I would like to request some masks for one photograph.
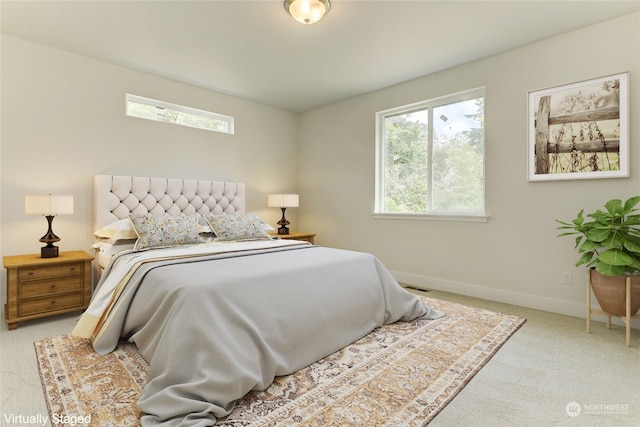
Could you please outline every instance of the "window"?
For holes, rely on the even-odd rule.
[[[460,217],[481,217],[485,215],[484,196],[484,87],[444,97],[383,111],[376,113],[376,190],[375,213],[386,216],[423,217],[433,216]]]
[[[232,117],[193,108],[183,106],[130,94],[126,94],[126,115],[128,116],[157,121],[172,123],[185,126],[230,134],[234,134],[234,118]]]

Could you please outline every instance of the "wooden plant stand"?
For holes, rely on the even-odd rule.
[[[631,308],[631,276],[627,276],[625,280],[625,294],[626,316],[617,316],[626,324],[626,346],[631,348],[631,320],[635,318],[640,318],[640,314],[630,316]],[[592,289],[591,284],[591,275],[589,271],[587,271],[587,333],[591,333],[591,318],[592,314],[607,316],[607,328],[611,330],[611,317],[616,316],[601,310],[592,309],[591,304],[591,293]]]

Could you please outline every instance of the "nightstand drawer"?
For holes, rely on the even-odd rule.
[[[81,291],[83,287],[83,281],[81,277],[72,277],[68,278],[39,282],[32,282],[22,283],[19,288],[19,295],[21,299],[26,298],[41,297],[49,294],[53,294],[74,291]]]
[[[7,272],[6,291],[6,302],[4,306],[4,316],[9,330],[16,329],[19,322],[86,309],[91,298],[91,262],[94,258],[85,251],[67,251],[59,253],[58,257],[42,258],[41,253],[35,254],[3,256],[3,263]]]
[[[42,298],[23,301],[19,304],[19,316],[27,316],[40,313],[44,313],[68,308],[79,307],[83,306],[83,297],[82,293],[74,293],[72,294],[68,294],[46,298]]]
[[[19,281],[23,282],[70,276],[80,276],[83,271],[83,263],[64,263],[66,264],[61,264],[42,267],[19,268]]]

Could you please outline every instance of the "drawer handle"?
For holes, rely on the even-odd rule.
[[[33,271],[29,271],[28,274],[29,276],[33,276],[34,274],[34,272]]]
[[[74,272],[72,271],[75,271],[75,267],[71,267],[70,270],[70,271]]]
[[[55,290],[56,286],[57,285],[54,284],[50,285],[50,290]]]
[[[51,307],[52,306],[56,305],[56,300],[52,300],[50,303]]]

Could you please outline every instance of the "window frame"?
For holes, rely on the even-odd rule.
[[[195,108],[158,100],[127,93],[125,95],[125,116],[163,123],[168,123],[191,128],[226,134],[233,135],[235,131],[234,126],[234,117]],[[129,103],[134,103],[167,110],[174,111],[209,119],[225,122],[227,126],[227,131],[191,125],[185,123],[181,123],[149,118],[131,114],[129,108]]]
[[[432,169],[433,137],[433,110],[438,107],[454,103],[466,101],[482,97],[486,101],[486,90],[483,86],[406,105],[395,107],[381,111],[375,113],[375,191],[373,217],[379,219],[424,220],[433,220],[479,222],[488,222],[488,217],[486,211],[486,131],[485,120],[483,121],[482,134],[483,138],[482,151],[483,160],[482,165],[482,210],[475,212],[443,212],[430,210],[432,205]],[[422,213],[414,212],[403,213],[399,212],[384,212],[385,199],[384,164],[384,155],[386,143],[385,138],[385,118],[428,109],[428,146],[427,153],[428,171],[427,212]],[[483,109],[483,116],[486,116],[486,102]]]

